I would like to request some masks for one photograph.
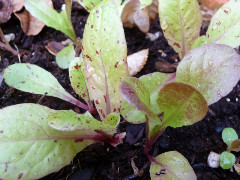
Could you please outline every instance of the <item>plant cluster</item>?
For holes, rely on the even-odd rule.
[[[220,8],[213,18],[205,36],[199,37],[201,22],[201,15],[197,0],[159,0],[158,10],[162,30],[169,43],[179,54],[181,60],[175,73],[167,74],[157,72],[137,78],[129,77],[127,51],[127,47],[121,18],[130,4],[127,0],[124,4],[119,0],[98,0],[80,1],[78,2],[90,12],[84,31],[83,39],[78,39],[71,22],[71,0],[66,0],[66,7],[60,14],[53,9],[43,0],[25,0],[25,8],[32,14],[49,26],[61,31],[73,40],[71,44],[58,53],[57,61],[60,67],[69,69],[69,76],[73,89],[87,104],[81,102],[65,91],[54,77],[47,71],[35,65],[23,63],[11,65],[4,70],[4,79],[7,84],[22,91],[56,97],[62,99],[86,110],[85,114],[79,114],[71,110],[54,110],[38,104],[21,104],[7,107],[0,110],[0,179],[36,179],[58,170],[71,162],[72,158],[87,146],[97,142],[104,142],[115,146],[122,142],[125,133],[117,134],[116,128],[120,122],[120,113],[124,119],[131,123],[146,123],[146,143],[144,151],[152,163],[150,170],[151,178],[195,180],[196,176],[188,162],[180,153],[173,151],[164,153],[156,157],[152,157],[149,152],[157,139],[167,127],[180,127],[193,124],[203,119],[207,112],[208,106],[216,102],[229,93],[240,79],[240,55],[233,49],[240,45],[239,31],[240,25],[240,1],[230,1]],[[140,0],[140,4],[145,4],[142,8],[148,6],[151,2]],[[130,8],[129,12],[133,12],[135,8]]]

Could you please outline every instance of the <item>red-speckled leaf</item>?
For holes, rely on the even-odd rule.
[[[196,174],[194,172],[187,159],[181,154],[176,151],[170,151],[159,155],[155,158],[158,163],[154,162],[151,163],[150,170],[151,179],[154,180],[197,180]]]
[[[85,8],[88,12],[91,12],[92,8],[93,10],[95,6],[99,4],[102,0],[77,0],[79,4]]]
[[[87,102],[90,107],[92,104],[92,98],[88,89],[87,84],[86,76],[84,70],[84,66],[82,56],[81,54],[80,57],[75,58],[71,63],[69,69],[69,75],[71,83],[72,86],[75,92],[83,99]]]
[[[48,125],[47,120],[48,115],[57,111],[48,108],[44,106],[28,103],[30,104],[21,104],[7,107],[0,110],[0,179],[9,180],[24,179],[22,180],[39,179],[48,174],[58,171],[65,166],[71,163],[74,156],[88,145],[95,142],[91,140],[83,140],[83,137],[89,135],[89,130],[80,130],[72,132],[64,132],[55,130]],[[91,136],[98,135],[93,130]]]
[[[219,9],[215,15],[213,16],[207,32],[208,43],[226,44],[234,48],[238,47],[240,44],[240,30],[239,32],[240,26],[240,0],[236,1],[232,0],[227,3]]]
[[[158,103],[159,107],[164,113],[164,117],[162,121],[162,127],[165,127],[170,126],[175,128],[177,127],[181,127],[185,125],[191,125],[203,119],[207,112],[208,107],[206,101],[199,91],[198,92],[195,88],[190,85],[184,83],[176,82],[172,82],[163,86],[160,90],[158,94]]]
[[[115,133],[116,133],[116,127],[97,120],[94,118],[88,115],[80,114],[73,112],[75,111],[67,110],[62,110],[57,112],[51,113],[48,117],[48,124],[53,128],[62,131],[71,131],[84,129],[92,130],[101,130],[106,132],[112,135]],[[115,114],[115,116],[110,117],[114,120],[116,117],[118,122],[120,121],[120,120],[120,116]],[[107,118],[105,119],[108,119],[108,115]],[[113,114],[108,114],[111,115]]]
[[[5,81],[8,85],[25,92],[30,92],[30,93],[46,95],[56,97],[64,100],[74,104],[87,110],[89,110],[89,107],[79,101],[72,96],[66,91],[64,89],[59,83],[55,77],[50,73],[42,68],[32,64],[22,63],[18,63],[20,64],[15,64],[8,66],[9,67],[4,70],[4,77]]]
[[[226,45],[214,44],[208,44],[195,49],[194,49],[188,53],[180,63],[177,69],[176,81],[183,82],[190,84],[199,90],[207,101],[208,105],[213,104],[232,91],[233,87],[236,85],[240,78],[240,55],[236,53],[234,49]]]
[[[95,7],[91,12],[88,18],[85,28],[83,38],[83,44],[82,49],[86,75],[89,89],[95,102],[96,107],[100,115],[102,120],[109,114],[112,112],[118,113],[120,106],[122,97],[119,90],[120,81],[124,79],[128,76],[127,59],[127,47],[121,20],[118,11],[118,6],[112,1],[107,1],[105,0]]]
[[[195,39],[199,38],[200,29],[202,21],[200,9],[197,0],[159,0],[159,14],[161,27],[168,42],[179,54],[180,58],[183,58],[191,49],[193,43]]]

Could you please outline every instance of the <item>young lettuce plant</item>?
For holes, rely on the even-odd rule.
[[[238,82],[240,78],[240,57],[233,48],[240,45],[239,39],[232,41],[236,44],[230,48],[231,43],[222,43],[211,41],[207,42],[206,45],[201,46],[192,50],[194,40],[198,41],[201,24],[201,15],[197,1],[188,0],[184,1],[170,0],[171,1],[159,0],[159,14],[161,26],[165,36],[169,43],[179,54],[182,60],[178,65],[176,73],[171,74],[155,73],[143,76],[139,78],[128,78],[121,83],[120,90],[126,101],[123,101],[121,108],[121,114],[127,121],[135,124],[142,123],[146,123],[146,144],[144,151],[154,167],[157,166],[157,171],[151,173],[151,177],[163,177],[166,179],[171,179],[184,172],[189,172],[189,176],[181,177],[177,179],[196,179],[196,175],[192,175],[191,170],[187,170],[183,168],[184,162],[180,163],[181,155],[176,152],[177,171],[171,171],[171,163],[164,160],[167,154],[161,155],[154,158],[148,154],[154,143],[168,126],[175,128],[193,124],[203,119],[207,111],[207,106],[216,102],[229,93]],[[223,9],[227,7],[231,10],[231,6],[239,6],[240,1],[233,1],[224,5]],[[229,25],[226,31],[237,31],[238,22],[234,26]],[[238,17],[240,13],[233,7],[232,14]],[[221,38],[225,37],[226,32],[221,30]],[[216,28],[212,28],[212,34],[220,30]],[[235,37],[235,33],[228,34],[231,38]],[[168,12],[171,8],[171,13]],[[225,14],[222,15],[226,18]]]
[[[121,103],[121,95],[119,91],[120,81],[128,76],[127,61],[127,48],[123,29],[118,9],[120,3],[104,0],[92,10],[88,18],[83,37],[82,50],[83,55],[73,60],[70,65],[69,70],[70,78],[73,88],[80,97],[86,101],[87,105],[78,100],[65,91],[55,78],[50,73],[35,65],[22,63],[11,65],[4,72],[4,78],[6,83],[11,86],[22,91],[56,97],[64,100],[82,108],[88,111],[84,114],[80,114],[76,113],[71,110],[53,110],[47,107],[36,104],[28,103],[10,106],[0,110],[0,179],[6,180],[19,179],[36,179],[53,172],[57,171],[64,166],[70,163],[73,157],[88,145],[98,142],[105,142],[115,146],[121,142],[126,133],[116,134],[116,128],[120,120],[119,114],[119,110]],[[101,120],[95,119],[91,114],[95,114],[97,109]]]

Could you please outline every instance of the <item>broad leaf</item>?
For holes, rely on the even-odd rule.
[[[240,55],[238,55],[234,49],[226,45],[212,44],[208,44],[195,49],[194,49],[188,53],[180,63],[177,69],[176,81],[183,82],[190,84],[198,89],[207,101],[209,105],[213,104],[232,91],[233,87],[236,85],[240,78]]]
[[[236,132],[233,128],[225,128],[222,132],[222,137],[223,141],[228,145],[229,148],[231,146],[232,142],[238,139],[238,136]]]
[[[72,42],[71,44],[70,44],[59,52],[58,53],[56,57],[56,61],[58,66],[63,69],[67,69],[69,66],[71,62],[75,57],[75,52],[74,47]]]
[[[24,63],[20,63],[18,64],[14,64],[9,66],[5,69],[4,73],[4,77],[5,81],[8,85],[13,87],[19,90],[36,94],[40,94],[44,95],[45,94],[49,96],[53,96],[64,100],[74,104],[87,110],[90,108],[73,97],[63,89],[63,88],[58,82],[56,78],[50,73],[42,68],[38,66]]]
[[[172,74],[168,74],[157,72],[142,76],[138,79],[143,83],[150,93],[150,105],[151,109],[155,114],[160,115],[161,111],[158,106],[157,103],[158,92],[164,84],[164,83],[168,81],[168,80],[171,81],[171,78]],[[146,118],[144,113],[138,110],[131,105],[126,101],[123,101],[122,105],[121,106],[121,115],[129,122],[134,123],[132,124],[137,124],[146,122]]]
[[[85,28],[83,38],[83,44],[82,49],[86,75],[89,89],[93,98],[95,102],[96,107],[100,115],[102,120],[109,114],[112,112],[118,113],[120,106],[122,97],[119,90],[120,81],[124,79],[128,76],[127,61],[127,47],[121,20],[117,10],[118,6],[112,3],[114,2],[105,0],[95,7],[91,12],[88,18]]]
[[[179,54],[180,58],[183,58],[191,49],[193,43],[195,39],[199,38],[200,29],[202,21],[200,9],[197,0],[181,0],[183,1],[175,0],[159,0],[159,15],[161,27],[168,42]]]
[[[69,75],[71,83],[71,85],[76,93],[83,99],[87,102],[89,106],[92,106],[92,99],[89,91],[87,87],[87,82],[85,73],[84,68],[83,60],[81,54],[80,57],[76,57],[71,63],[69,67]]]
[[[67,11],[65,10],[64,10],[60,13],[59,13],[48,5],[45,1],[46,0],[25,0],[24,4],[26,9],[34,16],[38,18],[39,20],[43,21],[46,25],[62,32],[72,39],[74,40],[76,37],[76,35],[73,27],[69,17],[69,7],[67,7]]]
[[[109,133],[113,135],[116,131],[116,127],[97,120],[94,118],[87,115],[75,113],[74,111],[68,110],[62,110],[57,112],[51,113],[48,117],[48,124],[55,129],[62,131],[66,131],[83,130],[81,129],[90,130],[101,130]],[[111,119],[118,122],[120,121],[120,119],[119,115],[113,114],[109,114],[107,117],[109,123],[111,123]],[[110,120],[108,116],[112,116],[111,117]]]
[[[47,122],[48,113],[57,112],[47,107],[35,104],[21,104],[19,105],[10,106],[0,110],[0,179],[10,179],[8,180],[19,179],[27,180],[34,179],[38,179],[48,174],[59,170],[70,163],[75,155],[94,141],[86,141],[84,140],[80,142],[81,137],[90,132],[88,131],[63,132],[52,129]],[[92,132],[94,136],[96,133]]]
[[[158,163],[154,162],[151,163],[150,170],[151,179],[154,180],[197,180],[197,178],[192,168],[186,158],[181,154],[176,151],[170,151],[159,155],[155,158]]]
[[[230,1],[221,7],[214,16],[213,16],[207,32],[208,43],[226,44],[234,48],[239,46],[240,44],[240,30],[239,32],[240,26],[240,10],[239,12],[240,6],[240,1],[236,1],[232,0],[234,1]]]
[[[78,0],[78,3],[82,6],[89,12],[92,12],[90,11],[96,7],[94,6],[96,6],[103,0]]]
[[[235,155],[229,152],[225,151],[221,153],[220,158],[220,166],[224,169],[231,169],[229,168],[233,167],[234,163],[235,163],[236,159]]]
[[[164,117],[162,121],[162,127],[165,127],[170,126],[175,128],[177,127],[181,127],[185,125],[191,125],[203,119],[207,112],[208,107],[206,101],[199,91],[193,87],[187,84],[178,82],[172,82],[163,86],[160,90],[158,94],[158,103],[159,107],[164,113]]]

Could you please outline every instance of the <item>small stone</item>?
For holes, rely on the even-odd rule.
[[[218,154],[214,152],[210,152],[209,157],[208,155],[208,160],[207,160],[209,167],[214,168],[218,168],[220,164],[220,154]]]

